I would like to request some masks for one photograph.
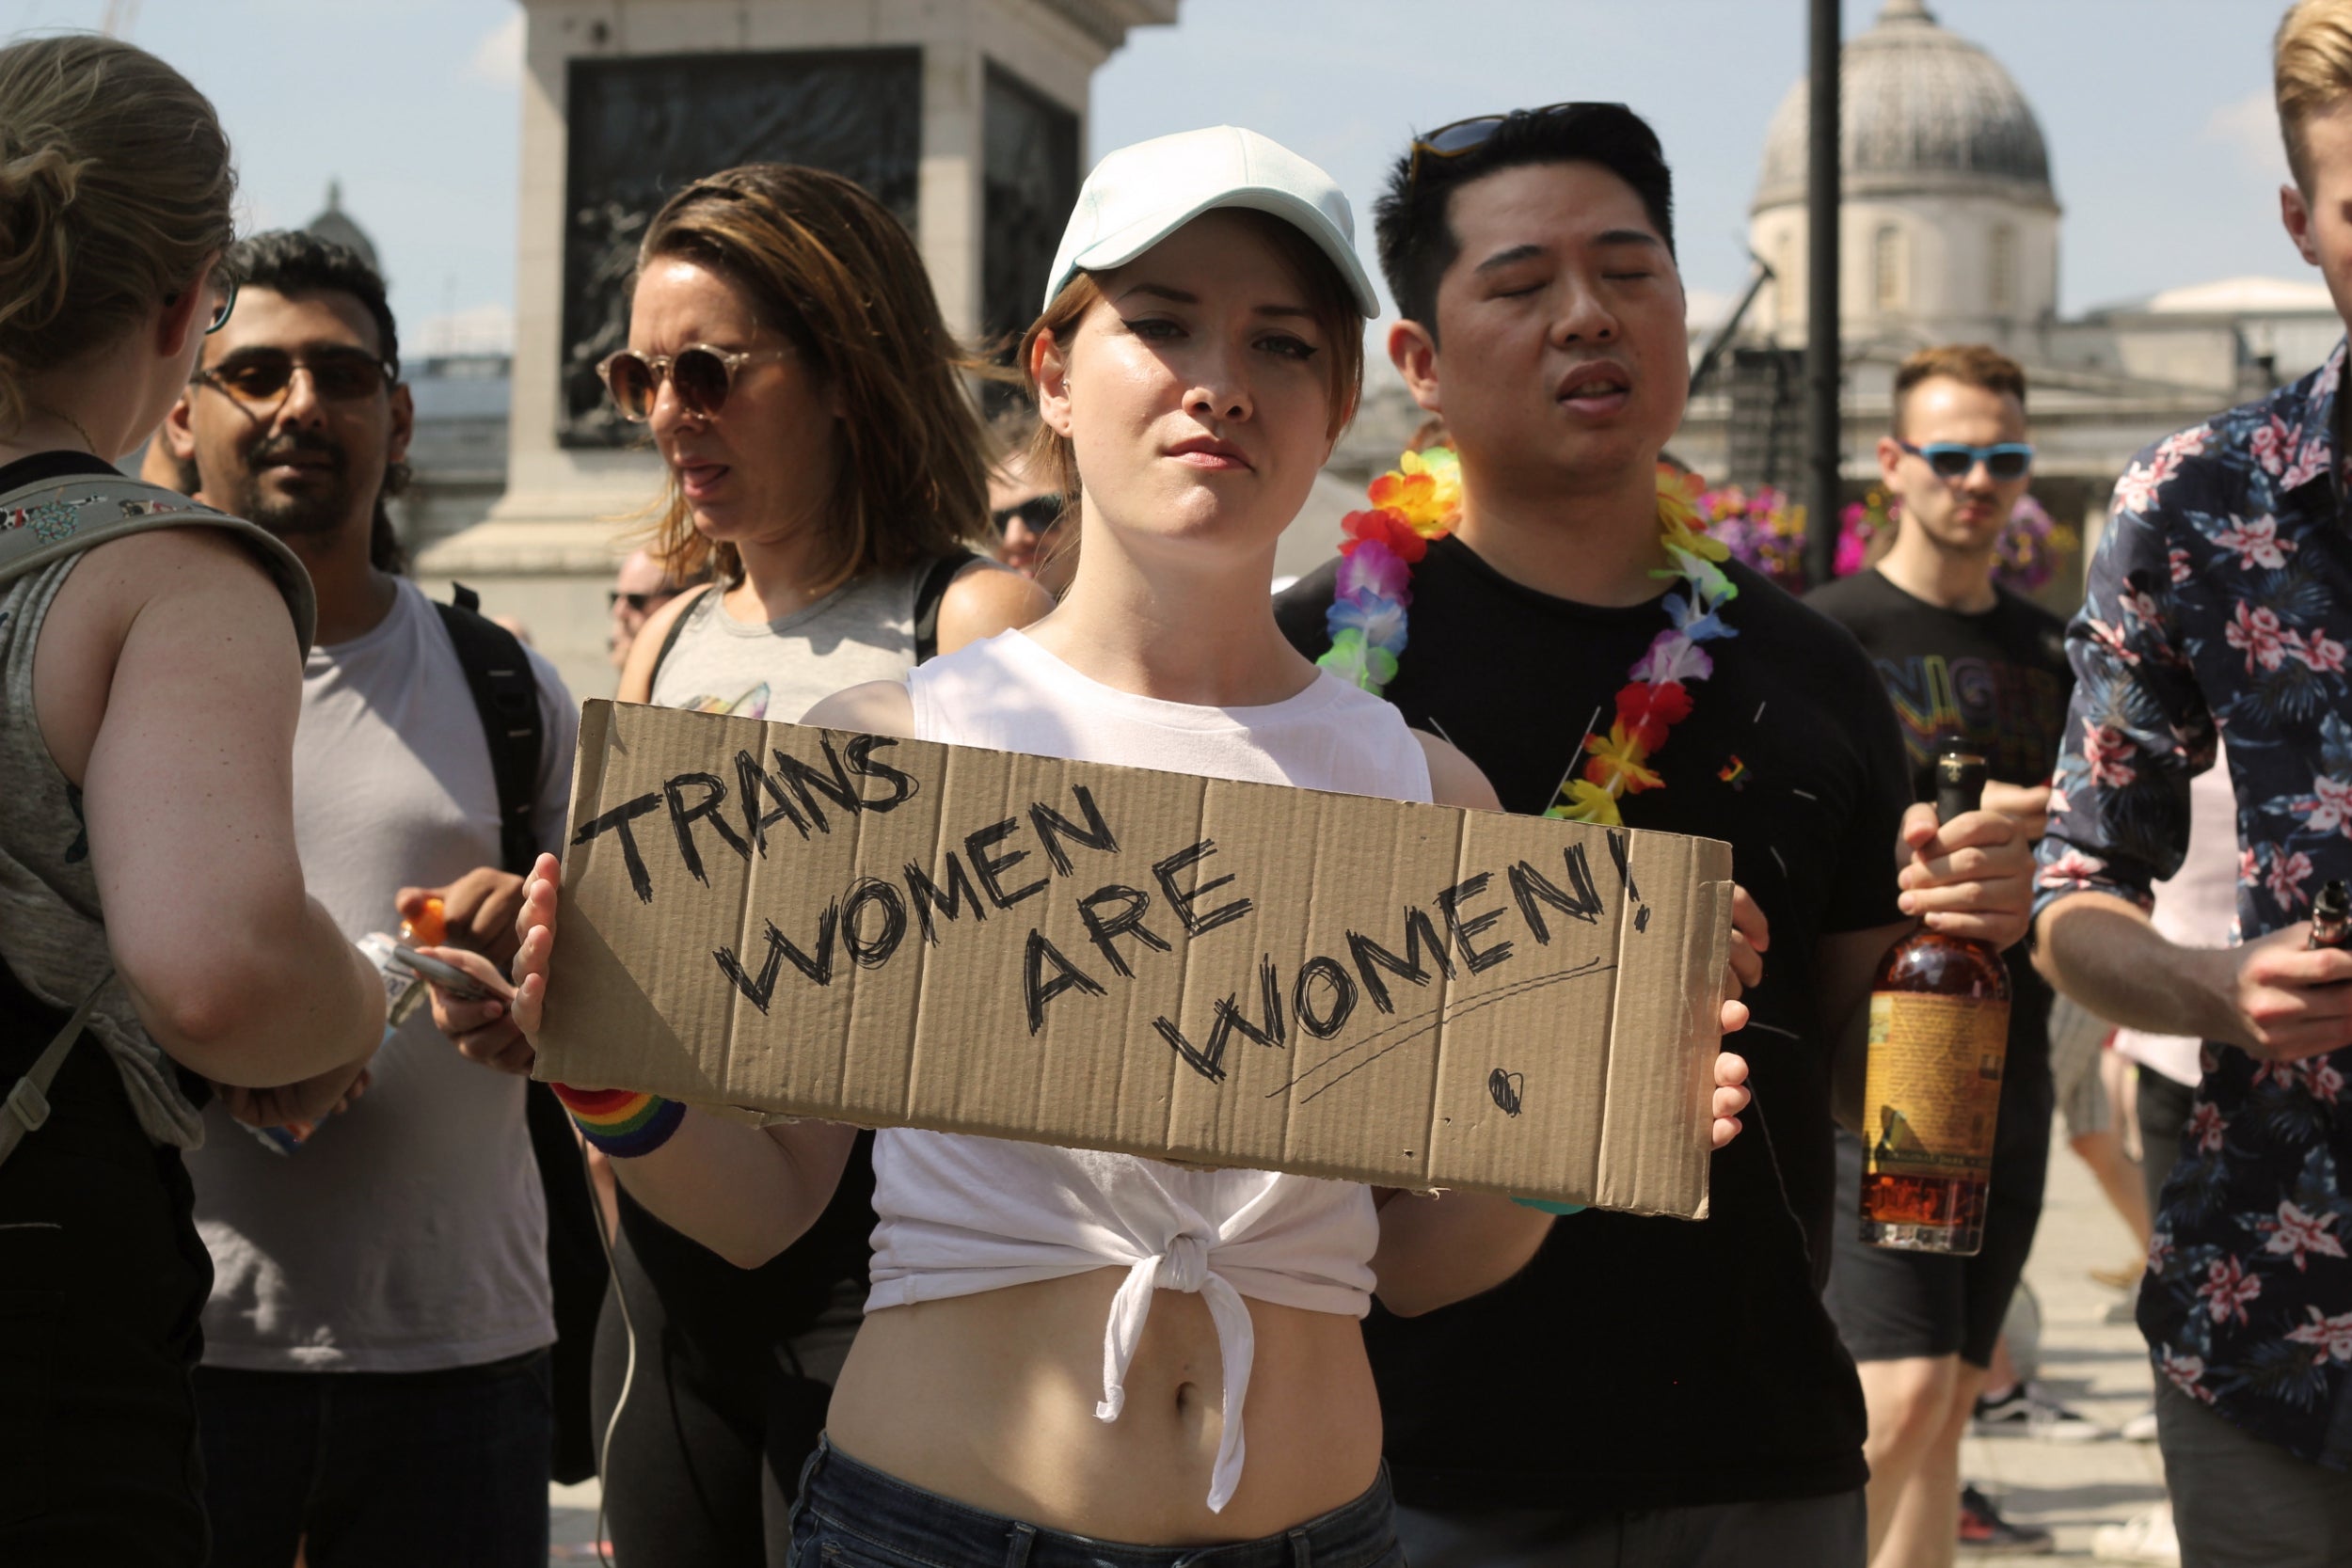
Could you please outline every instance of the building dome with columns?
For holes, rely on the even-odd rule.
[[[1841,331],[1851,342],[1919,343],[1967,339],[2015,347],[2057,315],[2059,209],[2050,178],[2048,150],[2033,110],[2007,71],[1982,49],[1942,26],[1923,0],[1887,0],[1873,26],[1844,45],[1841,73]],[[1802,340],[1805,304],[1808,85],[1801,80],[1790,88],[1771,123],[1751,218],[1751,245],[1776,275],[1764,324],[1784,342]]]

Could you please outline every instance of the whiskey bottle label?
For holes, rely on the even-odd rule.
[[[1883,990],[1871,995],[1865,1101],[1867,1171],[1872,1175],[1937,1178],[1989,1175],[2008,1032],[2009,1003]]]

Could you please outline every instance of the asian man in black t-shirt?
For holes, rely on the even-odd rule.
[[[1996,545],[2030,478],[2023,370],[1987,346],[1925,348],[1904,361],[1894,381],[1895,428],[1877,444],[1882,479],[1901,514],[1895,546],[1876,566],[1814,591],[1804,602],[1851,630],[1877,665],[1903,733],[1915,799],[1931,799],[1933,758],[1943,741],[1959,738],[1988,759],[1988,805],[2008,811],[2039,838],[2072,685],[2060,619],[1994,583]],[[1862,1241],[1855,1224],[1864,1150],[1854,1133],[1838,1134],[1838,1207],[1827,1305],[1858,1365],[1869,1416],[1869,1500],[1874,1557],[1890,1563],[1948,1560],[1955,1528],[1973,1545],[2036,1547],[2049,1537],[2006,1523],[1979,1494],[1962,1497],[1959,1451],[2037,1227],[2048,1160],[2053,1095],[2048,1030],[2051,990],[2020,952],[2010,961],[2012,1005],[1983,1246],[1972,1259],[1882,1249]]]
[[[1835,1191],[1830,1113],[1834,1049],[1883,952],[1923,915],[1940,928],[2009,943],[2024,930],[2031,855],[2007,816],[1975,812],[1941,828],[1911,794],[1900,741],[1874,672],[1851,637],[1744,568],[1666,547],[1692,538],[1662,528],[1656,459],[1680,420],[1689,377],[1682,289],[1672,248],[1671,180],[1650,128],[1620,105],[1567,105],[1465,122],[1424,136],[1396,166],[1377,211],[1380,260],[1403,315],[1388,345],[1414,397],[1449,430],[1462,483],[1452,532],[1409,564],[1409,603],[1377,588],[1341,613],[1343,646],[1415,724],[1444,735],[1480,765],[1510,810],[1537,814],[1568,798],[1584,818],[1722,838],[1772,927],[1763,984],[1748,993],[1755,1130],[1713,1163],[1710,1218],[1698,1224],[1594,1211],[1563,1217],[1529,1269],[1490,1293],[1409,1322],[1375,1311],[1367,1327],[1407,1554],[1417,1568],[1615,1563],[1858,1568],[1865,1556],[1863,1403],[1851,1366],[1820,1301]],[[1334,569],[1326,566],[1283,594],[1277,610],[1294,644],[1315,656],[1333,646]],[[1394,666],[1365,655],[1364,626],[1392,644],[1400,613],[1408,630]]]

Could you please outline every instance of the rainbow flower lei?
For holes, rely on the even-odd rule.
[[[1666,745],[1671,729],[1692,712],[1691,684],[1709,677],[1714,663],[1703,644],[1739,635],[1720,613],[1740,593],[1719,566],[1730,554],[1724,542],[1708,536],[1696,499],[1705,486],[1698,477],[1660,464],[1657,482],[1658,525],[1673,567],[1652,575],[1681,581],[1662,601],[1670,621],[1629,671],[1607,734],[1588,733],[1581,745],[1581,778],[1573,767],[1546,816],[1619,826],[1619,798],[1665,785],[1650,759]],[[1367,490],[1371,508],[1347,515],[1334,602],[1326,617],[1333,643],[1317,663],[1377,696],[1395,677],[1407,637],[1411,568],[1424,557],[1431,542],[1450,535],[1461,515],[1459,460],[1449,447],[1402,454],[1397,467],[1375,479]]]

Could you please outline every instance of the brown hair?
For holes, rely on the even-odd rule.
[[[1263,235],[1303,290],[1309,312],[1326,340],[1326,372],[1330,415],[1327,433],[1335,438],[1353,417],[1360,396],[1363,357],[1363,318],[1349,282],[1327,255],[1295,226],[1271,215],[1246,209],[1232,209]],[[1042,335],[1066,353],[1071,335],[1094,303],[1104,298],[1090,274],[1080,272],[1062,289],[1021,340],[1017,363],[1033,400],[1039,391],[1032,368],[1034,347]],[[1029,452],[1031,473],[1056,476],[1066,523],[1077,515],[1081,488],[1073,444],[1041,420],[1031,439]]]
[[[46,372],[108,345],[165,298],[194,284],[205,261],[232,242],[235,179],[227,140],[211,103],[173,68],[135,46],[90,34],[22,40],[0,49],[0,430],[14,430],[28,415],[28,383]]]
[[[1893,384],[1893,430],[1899,437],[1904,428],[1903,418],[1909,393],[1924,381],[1940,378],[1952,380],[1972,388],[2014,397],[2023,408],[2026,398],[2026,380],[2023,370],[2015,361],[1984,344],[1947,344],[1921,349],[1909,356],[1899,366]]]
[[[2300,0],[2284,17],[2274,38],[2274,89],[2276,108],[2290,168],[2298,188],[2308,197],[2311,191],[2307,153],[2301,134],[2307,121],[2352,99],[2352,0]]]
[[[945,324],[918,251],[902,224],[872,196],[846,178],[801,166],[757,164],[721,171],[680,190],[656,214],[640,248],[638,268],[662,257],[691,261],[722,275],[750,297],[758,320],[786,337],[811,372],[838,396],[843,409],[834,436],[840,459],[809,588],[823,593],[864,572],[900,570],[985,541],[988,526],[986,446],[980,420],[962,373],[973,368]],[[740,579],[742,565],[735,546],[702,537],[674,475],[648,548],[673,579],[691,580],[709,570],[727,582]]]

